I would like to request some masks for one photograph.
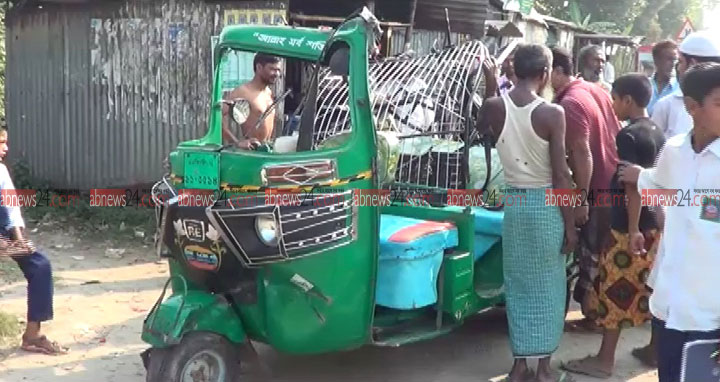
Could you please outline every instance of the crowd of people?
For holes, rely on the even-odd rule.
[[[720,194],[720,85],[720,37],[702,31],[690,35],[678,46],[670,40],[657,43],[652,51],[657,71],[649,78],[639,73],[624,74],[609,84],[603,80],[606,62],[602,48],[591,45],[583,48],[578,55],[579,74],[575,75],[573,56],[567,50],[536,45],[522,45],[512,54],[512,64],[504,63],[499,96],[487,100],[479,112],[478,132],[492,137],[502,163],[508,188],[524,190],[529,200],[522,207],[506,206],[503,233],[503,261],[511,348],[515,359],[507,380],[512,381],[573,381],[573,373],[602,378],[612,377],[621,330],[653,321],[650,341],[631,353],[649,367],[658,367],[659,382],[680,382],[683,345],[697,339],[720,339],[720,299],[713,296],[719,285],[720,259],[715,248],[720,247],[720,221],[716,199],[704,197],[703,190]],[[564,330],[602,333],[602,343],[597,354],[562,362],[563,373],[550,367],[551,355],[557,350]],[[572,253],[579,262],[579,276],[571,295],[581,308],[583,319],[566,323],[567,299],[566,256]],[[663,206],[649,206],[642,203],[641,194],[657,190],[678,190],[691,194],[694,202]],[[597,195],[580,205],[550,206],[540,197],[553,189],[583,189],[587,195]],[[599,194],[610,192],[625,203],[601,204]],[[549,84],[555,94],[553,102],[546,101],[541,95]],[[536,371],[531,369],[527,359],[539,359]],[[492,75],[492,64],[485,66],[488,78]]]

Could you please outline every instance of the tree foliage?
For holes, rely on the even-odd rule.
[[[579,25],[598,32],[640,35],[646,36],[651,40],[675,36],[687,16],[691,19],[696,28],[702,27],[702,15],[703,9],[711,9],[716,6],[720,5],[720,0],[569,0],[536,0],[536,6],[541,12],[572,21]]]
[[[682,26],[686,18],[690,19],[695,27],[699,29],[703,29],[703,9],[711,9],[720,6],[720,0],[672,0],[670,4],[663,9],[658,14],[659,23],[662,27],[664,37],[670,36],[676,34]]]

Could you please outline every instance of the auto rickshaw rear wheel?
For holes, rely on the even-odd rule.
[[[145,355],[147,372],[146,382],[233,382],[240,371],[240,364],[236,347],[220,335],[205,332],[189,333],[183,339],[180,344],[166,349],[152,349]]]

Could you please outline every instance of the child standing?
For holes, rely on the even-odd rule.
[[[634,165],[623,166],[620,173],[620,180],[629,183],[637,183],[640,190],[659,189],[679,190],[682,195],[677,202],[667,208],[661,245],[663,250],[653,271],[654,283],[650,306],[658,336],[657,347],[660,382],[678,382],[680,378],[683,348],[686,343],[700,339],[716,339],[720,338],[720,260],[720,217],[718,213],[718,198],[720,194],[720,108],[720,63],[705,63],[694,66],[687,72],[681,82],[686,107],[693,120],[693,131],[669,139],[654,169],[643,169]]]
[[[598,307],[597,325],[604,329],[602,342],[598,355],[571,361],[564,366],[567,370],[600,378],[610,377],[613,371],[616,351],[621,329],[640,325],[651,319],[648,302],[650,294],[645,284],[652,268],[659,236],[658,224],[654,215],[647,207],[641,207],[641,201],[635,185],[619,182],[617,173],[611,180],[611,193],[598,199],[604,203],[612,203],[611,238],[600,257],[598,275],[593,282],[597,298],[592,304]],[[629,125],[618,133],[616,140],[618,155],[621,160],[646,168],[652,167],[665,142],[664,134],[648,117],[646,109],[652,96],[652,88],[648,78],[641,74],[628,74],[617,79],[612,88],[613,108],[619,120],[629,121]]]
[[[11,205],[0,205],[0,240],[4,243],[10,243],[3,252],[9,252],[10,257],[18,264],[28,282],[27,295],[27,304],[28,308],[26,329],[23,335],[21,348],[26,351],[54,355],[66,353],[68,349],[50,340],[41,333],[41,323],[53,319],[53,290],[51,265],[47,257],[38,251],[23,236],[24,224],[19,206],[10,204]],[[5,164],[0,163],[0,192],[12,194],[15,188]],[[0,127],[0,159],[4,158],[8,150],[8,140],[7,131],[4,127]]]

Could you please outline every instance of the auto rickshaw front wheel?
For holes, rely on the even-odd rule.
[[[213,333],[198,332],[187,334],[179,344],[166,349],[151,349],[143,355],[147,372],[146,382],[233,382],[240,371],[240,366],[237,348],[221,336]]]

